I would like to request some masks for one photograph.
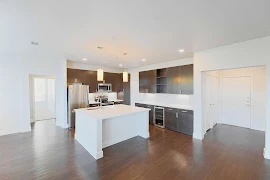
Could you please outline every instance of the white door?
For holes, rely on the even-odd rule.
[[[34,109],[35,121],[42,120],[50,119],[54,119],[55,117],[55,79],[39,78],[34,78],[34,102],[35,102],[34,106],[35,108]]]
[[[222,95],[222,123],[237,126],[248,128],[250,128],[251,114],[251,77],[233,77],[231,78],[223,78]]]
[[[217,77],[207,75],[206,78],[206,106],[205,127],[205,131],[206,131],[212,128],[217,122],[218,117],[219,119],[219,111],[218,107],[219,101],[219,78]]]

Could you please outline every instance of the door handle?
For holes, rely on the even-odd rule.
[[[178,113],[176,113],[176,118],[178,118]]]

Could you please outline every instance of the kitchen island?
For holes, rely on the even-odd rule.
[[[75,138],[95,159],[99,159],[103,157],[103,153],[102,149],[112,145],[131,138],[136,136],[140,136],[144,138],[149,138],[149,113],[150,109],[131,106],[119,104],[119,105],[108,106],[78,109],[75,110],[75,125]]]

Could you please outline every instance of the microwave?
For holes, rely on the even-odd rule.
[[[98,86],[97,90],[99,91],[97,92],[112,92],[112,84],[99,83]]]

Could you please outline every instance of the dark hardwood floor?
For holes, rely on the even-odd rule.
[[[78,143],[73,138],[74,131],[62,129],[54,126],[54,121],[43,121],[32,125],[33,132],[10,135],[0,137],[0,180],[30,180],[43,179],[47,180],[56,179],[64,180],[68,179],[81,180],[81,179],[92,180],[98,179],[109,180],[115,179],[122,180],[136,179],[147,180],[167,180],[192,179],[199,180],[203,179],[210,180],[220,180],[224,179],[229,180],[239,179],[248,180],[270,179],[270,161],[264,160],[263,156],[264,140],[264,133],[257,131],[224,125],[218,125],[208,133],[203,141],[195,140],[190,136],[150,126],[150,131],[151,137],[147,140],[137,137],[104,149],[104,158],[97,161]]]

